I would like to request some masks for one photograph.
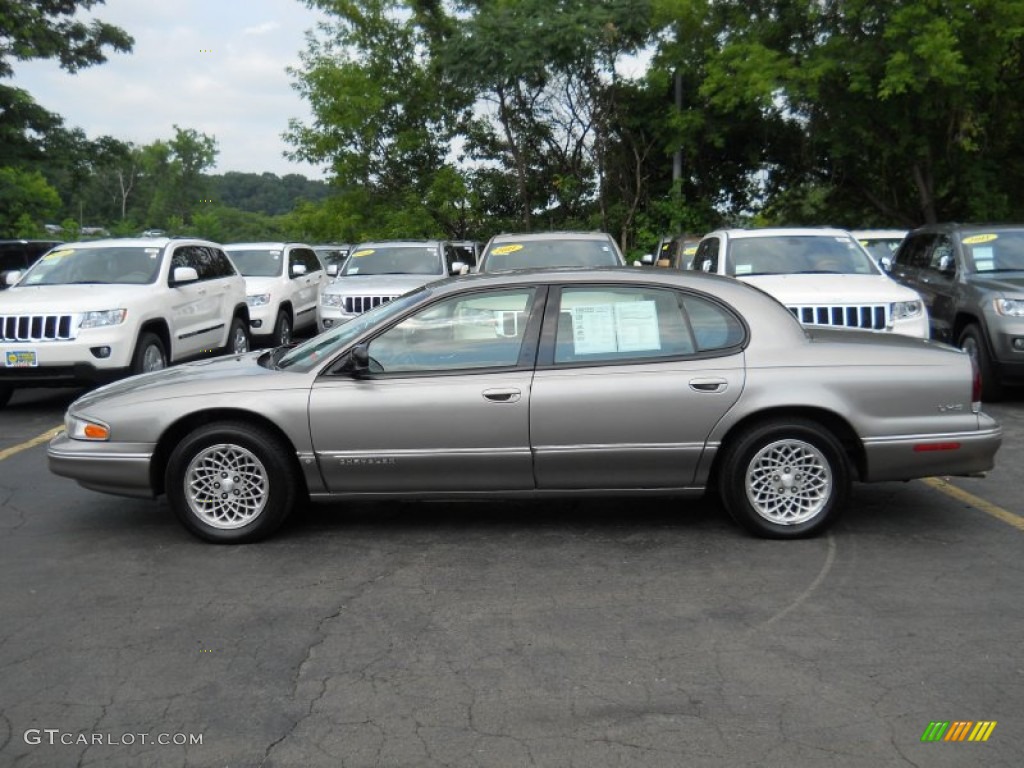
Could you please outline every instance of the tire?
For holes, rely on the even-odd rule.
[[[150,332],[143,332],[139,337],[133,357],[131,368],[132,374],[138,374],[161,370],[167,367],[167,354],[163,343],[159,336]]]
[[[225,349],[225,353],[229,355],[243,354],[251,349],[251,342],[248,330],[246,324],[242,318],[236,317],[232,320]]]
[[[13,394],[14,389],[13,387],[4,385],[5,386],[0,386],[0,409],[3,409],[7,405]]]
[[[993,361],[988,349],[985,338],[978,324],[970,324],[964,328],[958,340],[958,346],[973,357],[980,372],[982,387],[982,400],[986,402],[996,402],[1002,399],[1004,393],[1001,383],[998,379]]]
[[[291,343],[292,339],[292,325],[290,315],[286,310],[280,310],[277,316],[274,328],[272,344],[275,346],[282,346]]]
[[[808,420],[795,418],[762,423],[741,433],[726,446],[718,475],[720,496],[725,507],[736,522],[758,537],[781,539],[805,537],[821,533],[837,520],[850,493],[850,466],[844,450],[834,435],[821,425]]]
[[[185,437],[171,453],[166,469],[165,486],[170,505],[178,518],[189,531],[200,538],[213,543],[234,544],[253,542],[265,538],[277,530],[287,517],[295,504],[297,489],[287,451],[278,439],[261,427],[237,422],[222,422],[201,426]]]

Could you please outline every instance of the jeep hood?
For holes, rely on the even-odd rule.
[[[140,291],[145,291],[152,285],[122,284],[66,284],[64,285],[14,286],[4,292],[0,314],[75,314],[90,311],[103,311],[122,308],[138,304]]]
[[[429,283],[444,279],[446,275],[436,274],[427,275],[399,274],[347,275],[338,278],[323,289],[329,293],[348,295],[371,294],[383,294],[400,295],[406,293]]]
[[[1013,294],[1018,294],[1024,292],[1024,271],[1017,272],[997,273],[975,273],[967,276],[968,282],[976,289]]]
[[[920,300],[920,296],[910,288],[901,285],[883,275],[824,274],[803,274],[738,276],[737,279],[761,289],[786,305],[840,305],[871,304]]]

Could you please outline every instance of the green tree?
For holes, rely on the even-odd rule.
[[[46,221],[59,211],[61,203],[58,193],[46,180],[40,172],[8,167],[0,167],[0,237],[19,237],[33,223],[37,229],[39,224]]]

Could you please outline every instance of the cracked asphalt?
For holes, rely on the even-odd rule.
[[[711,502],[617,500],[546,504],[373,504],[309,507],[270,542],[221,548],[191,538],[164,503],[105,497],[47,473],[44,444],[0,460],[0,766],[207,766],[214,768],[353,766],[575,766],[735,768],[749,766],[1019,766],[1024,764],[1024,532],[920,482],[857,486],[846,516],[827,537],[773,543],[747,537]],[[997,469],[985,480],[953,480],[958,487],[1018,515],[1024,514],[1019,474],[1024,454],[1024,398],[988,408],[1007,430]],[[0,452],[57,426],[72,392],[20,392],[0,417]],[[987,743],[921,743],[930,721],[998,721]],[[201,744],[154,743],[159,737],[198,737]]]

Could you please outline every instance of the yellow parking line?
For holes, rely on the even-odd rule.
[[[18,445],[0,451],[0,461],[4,460],[18,453],[41,444],[48,442],[59,432],[63,430],[64,426],[58,426],[38,436]]]
[[[963,490],[941,478],[934,477],[922,479],[924,483],[936,490],[1000,520],[1024,532],[1024,517],[1011,512]]]

